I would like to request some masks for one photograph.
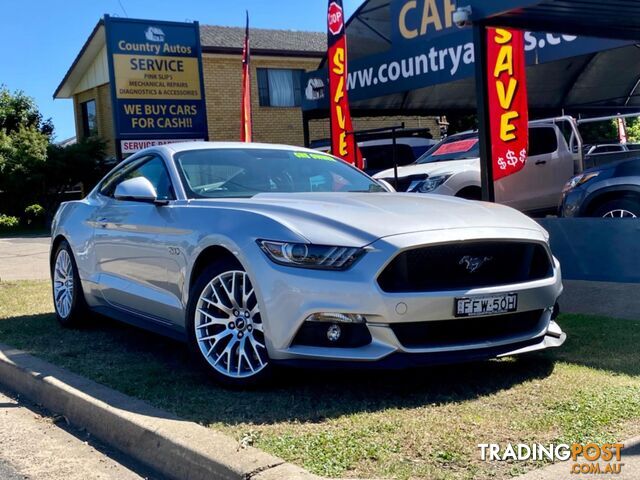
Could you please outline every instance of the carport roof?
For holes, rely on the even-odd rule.
[[[529,106],[535,112],[558,112],[563,109],[577,113],[593,111],[615,113],[627,110],[637,111],[640,107],[640,46],[628,42],[623,46],[546,63],[530,65],[527,70],[528,74]],[[457,7],[472,6],[472,20],[483,22],[491,26],[509,26],[533,31],[554,32],[585,36],[640,41],[640,3],[636,0],[458,0]],[[472,76],[464,79],[371,98],[353,98],[351,103],[355,114],[379,114],[411,111],[426,114],[440,114],[449,111],[476,111],[475,81]],[[385,54],[393,50],[392,0],[368,0],[363,3],[347,23],[349,62],[359,63],[368,57]]]

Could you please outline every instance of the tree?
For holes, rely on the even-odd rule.
[[[94,137],[82,140],[76,144],[63,148],[51,143],[53,126],[50,120],[44,120],[33,99],[20,92],[11,93],[6,87],[0,85],[0,203],[3,207],[1,212],[23,217],[27,206],[40,203],[47,211],[47,215],[51,217],[61,201],[67,199],[64,194],[79,184],[84,191],[92,188],[105,172],[106,143],[101,139]]]
[[[640,143],[640,117],[633,118],[626,118],[627,127],[627,131],[628,141],[631,143]]]
[[[43,205],[50,212],[54,211],[60,202],[64,200],[65,193],[80,184],[84,194],[91,190],[103,176],[110,167],[105,163],[106,153],[106,142],[98,137],[89,137],[77,143],[64,147],[52,144],[47,148],[47,160],[43,166],[42,173],[46,179],[46,190],[43,200]]]
[[[609,120],[581,124],[579,128],[581,134],[583,138],[584,144],[589,145],[604,143],[618,143],[618,127],[615,119],[611,119]]]
[[[5,86],[0,86],[0,189],[4,213],[10,213],[21,214],[22,210],[30,200],[36,201],[36,192],[40,191],[43,179],[34,173],[46,162],[46,152],[53,130],[51,120],[44,120],[33,99],[20,92],[11,93]]]

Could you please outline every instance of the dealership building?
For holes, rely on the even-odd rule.
[[[98,135],[107,141],[109,154],[120,158],[148,145],[166,141],[205,139],[216,141],[239,141],[242,67],[242,51],[245,29],[241,28],[146,20],[131,20],[105,16],[96,25],[54,94],[54,99],[73,99],[77,139]],[[306,140],[327,138],[330,134],[328,119],[320,118],[304,122],[301,107],[305,93],[304,74],[319,67],[326,53],[326,33],[260,29],[251,28],[252,90],[254,141],[303,145]],[[354,120],[354,128],[358,130],[389,126],[404,122],[407,127],[427,127],[438,137],[438,125],[435,118],[421,115],[402,116],[396,112],[382,116],[362,116]],[[163,111],[170,118],[162,118]],[[157,66],[153,75],[149,71]]]

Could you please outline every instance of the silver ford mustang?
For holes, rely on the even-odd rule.
[[[385,186],[332,156],[301,148],[272,145],[204,142],[171,145],[143,150],[114,168],[84,200],[62,204],[53,221],[51,260],[54,302],[58,320],[67,327],[83,322],[89,310],[187,341],[204,366],[221,382],[241,386],[265,381],[276,364],[369,365],[393,367],[475,360],[522,353],[562,345],[566,336],[555,322],[557,299],[562,290],[560,266],[550,253],[547,233],[531,219],[507,207],[446,197],[390,193]]]

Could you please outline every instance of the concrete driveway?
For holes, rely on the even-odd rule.
[[[41,237],[0,238],[0,281],[27,280],[49,279],[49,269],[48,262],[50,241],[50,237]]]

